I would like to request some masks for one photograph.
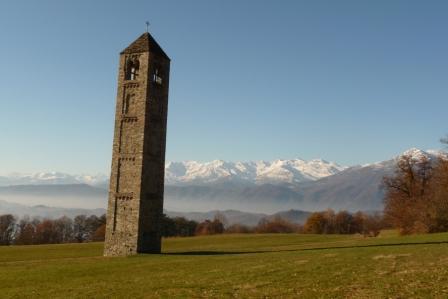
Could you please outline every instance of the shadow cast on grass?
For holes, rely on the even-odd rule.
[[[260,253],[277,252],[281,252],[279,251],[190,251],[186,252],[174,252],[162,253],[162,255],[172,255],[177,256],[175,255],[186,256],[194,256],[199,255],[197,256],[217,255],[234,255],[249,254]]]
[[[303,248],[294,249],[272,250],[248,251],[198,251],[178,252],[174,252],[162,253],[162,255],[181,256],[205,256],[228,255],[256,254],[263,253],[291,252],[306,251],[320,250],[343,249],[368,248],[381,247],[409,246],[426,245],[433,245],[448,244],[448,240],[446,241],[434,241],[419,243],[408,242],[404,243],[394,243],[374,244],[362,245],[340,246],[323,247]]]

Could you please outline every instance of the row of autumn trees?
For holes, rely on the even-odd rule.
[[[386,192],[385,199],[384,218],[391,226],[399,229],[402,234],[444,232],[448,231],[448,158],[444,155],[432,158],[422,155],[416,155],[408,154],[400,157],[396,166],[395,173],[391,176],[384,178],[384,184]]]
[[[8,245],[15,244],[20,245],[43,244],[69,243],[76,242],[100,241],[104,240],[106,218],[104,215],[100,217],[93,215],[89,216],[81,215],[77,216],[73,219],[65,216],[57,219],[45,219],[24,217],[18,221],[14,216],[8,214],[6,215],[0,215],[0,245]]]
[[[219,213],[215,216],[214,220],[206,220],[200,223],[193,221],[189,221],[184,218],[171,218],[165,217],[164,226],[162,229],[164,236],[181,236],[206,235],[228,233],[299,233],[322,234],[354,234],[358,233],[367,236],[377,236],[384,226],[383,217],[379,214],[370,214],[359,212],[353,214],[346,211],[341,211],[337,213],[330,209],[323,212],[316,212],[311,214],[304,225],[291,222],[280,217],[276,217],[271,219],[262,218],[256,226],[250,226],[239,224],[228,225],[224,215]]]
[[[336,213],[331,210],[311,214],[304,226],[293,223],[279,217],[271,219],[263,219],[255,226],[249,226],[238,224],[229,225],[224,215],[217,212],[214,219],[199,222],[179,217],[172,218],[164,216],[161,229],[163,237],[182,237],[200,235],[210,235],[228,233],[302,233],[325,234],[348,234],[361,233],[365,235],[377,235],[381,225],[380,216],[370,216],[360,212],[353,214],[344,211]],[[49,244],[100,241],[104,241],[106,219],[105,215],[98,217],[94,215],[90,216],[80,215],[72,219],[65,216],[57,219],[45,219],[24,217],[18,221],[13,215],[0,215],[0,245],[12,245]]]
[[[357,212],[353,214],[346,211],[342,211],[335,213],[332,209],[325,211],[312,213],[308,218],[303,228],[304,233],[323,234],[354,234],[358,233],[364,236],[374,237],[378,236],[380,232],[386,225],[384,222],[383,218],[379,213],[369,214],[362,212]]]

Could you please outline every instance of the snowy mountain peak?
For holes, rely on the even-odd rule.
[[[397,159],[404,156],[410,156],[412,159],[417,160],[424,158],[431,159],[429,160],[435,159],[439,157],[447,157],[446,153],[442,151],[438,150],[423,150],[416,148],[412,148],[408,150],[407,150],[397,157],[395,158]]]
[[[406,156],[417,157],[428,156],[428,153],[420,149],[416,148],[412,148],[408,150],[407,150],[400,155],[401,156]]]
[[[396,156],[389,160],[372,163],[361,165],[361,167],[381,168],[385,167],[392,168],[394,167],[397,160],[404,156],[410,156],[412,159],[417,160],[424,158],[427,158],[431,160],[435,160],[438,158],[448,158],[447,153],[440,150],[423,150],[416,148],[411,148]]]

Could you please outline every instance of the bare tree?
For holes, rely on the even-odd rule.
[[[228,222],[227,218],[224,213],[223,213],[219,211],[217,212],[216,212],[214,216],[214,220],[217,220],[222,223],[224,227],[228,227],[229,225],[229,220]]]
[[[79,215],[74,218],[74,238],[77,242],[81,243],[87,240],[89,236],[89,232],[88,228],[89,224],[88,225],[87,217],[84,215]]]
[[[73,225],[73,221],[72,219],[65,216],[55,220],[54,221],[55,230],[57,231],[58,239],[58,243],[67,243],[73,241],[74,237]]]
[[[9,214],[5,215],[1,215],[0,218],[0,245],[11,245],[13,241],[16,227],[16,220],[14,216]]]
[[[433,167],[431,161],[426,157],[414,157],[410,154],[399,157],[394,175],[383,179],[383,183],[386,190],[384,212],[387,220],[395,227],[399,228],[402,234],[417,232],[429,232],[431,229],[431,219],[428,206],[429,200],[432,196],[432,189],[430,185],[433,177]]]
[[[45,219],[37,225],[35,233],[36,233],[35,242],[37,244],[51,244],[60,243],[60,237],[57,230],[56,229],[54,221],[49,219]]]

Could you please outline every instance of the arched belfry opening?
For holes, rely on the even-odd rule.
[[[128,57],[126,61],[125,72],[125,80],[136,80],[137,78],[140,66],[139,60],[138,57],[132,56],[130,57]]]

